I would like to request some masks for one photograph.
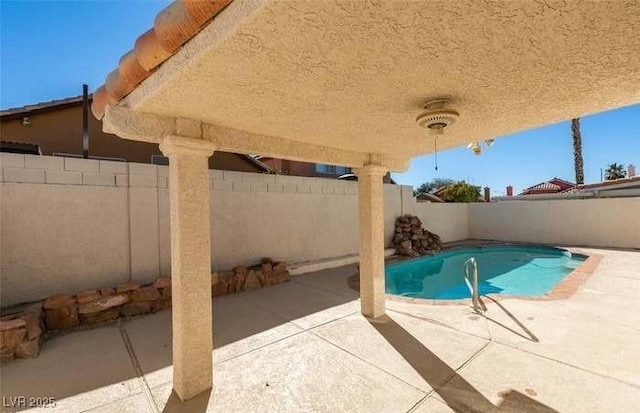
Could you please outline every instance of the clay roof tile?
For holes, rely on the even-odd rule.
[[[139,36],[135,43],[134,53],[138,62],[143,69],[147,71],[151,71],[161,63],[171,56],[171,52],[165,49],[160,42],[154,29],[151,29]]]
[[[153,71],[148,71],[143,68],[138,61],[133,50],[131,50],[122,56],[119,63],[118,69],[124,81],[134,87],[140,83],[150,75]]]
[[[111,105],[117,103],[117,100],[110,96],[105,87],[106,86],[101,86],[94,92],[93,97],[93,101],[91,107],[92,112],[97,119],[101,119],[104,115],[105,110],[107,105]]]
[[[173,53],[187,41],[200,31],[201,24],[193,19],[185,7],[183,1],[176,1],[159,13],[155,19],[154,28],[157,38],[164,50]]]
[[[229,4],[233,0],[177,0],[164,9],[156,16],[154,27],[141,35],[136,41],[134,49],[124,54],[120,60],[118,68],[112,71],[107,77],[104,85],[95,92],[92,107],[93,114],[100,120],[103,116],[107,105],[116,103],[134,90],[141,82],[152,74],[157,67],[178,51],[180,47],[201,31],[204,26]]]

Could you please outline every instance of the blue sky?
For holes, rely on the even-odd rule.
[[[132,1],[13,1],[2,0],[0,6],[0,105],[2,109],[81,94],[81,83],[88,83],[91,90],[102,84],[107,73],[115,67],[121,55],[132,47],[137,36],[152,27],[154,16],[170,2],[164,1],[140,0]],[[482,156],[475,156],[464,147],[438,153],[438,172],[434,170],[433,155],[413,159],[408,172],[393,175],[398,182],[416,186],[435,177],[462,179],[477,185],[490,186],[494,195],[504,194],[506,185],[513,185],[516,191],[556,176],[568,180],[574,180],[572,145],[569,121],[499,138],[492,147],[484,150]],[[586,182],[600,181],[600,169],[613,162],[640,165],[640,104],[582,118],[583,147]]]

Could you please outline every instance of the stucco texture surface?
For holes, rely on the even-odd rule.
[[[490,138],[640,101],[637,75],[640,71],[640,30],[640,2],[609,1],[570,2],[550,1],[523,1],[501,2],[469,0],[454,1],[299,1],[235,0],[209,24],[120,104],[139,111],[173,117],[183,117],[259,134],[360,152],[387,154],[407,158],[433,151],[433,139],[414,122],[427,98],[449,96],[461,119],[437,140],[440,148],[457,146],[473,140]]]

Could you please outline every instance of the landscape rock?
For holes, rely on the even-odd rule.
[[[3,365],[13,360],[14,358],[14,349],[8,348],[0,348],[0,365]]]
[[[287,270],[287,264],[284,262],[277,262],[273,267],[273,272],[277,274],[283,272]]]
[[[269,263],[265,263],[261,264],[261,273],[264,275],[265,279],[268,279],[269,277],[273,272],[273,268],[272,263],[268,262]]]
[[[258,279],[254,270],[249,270],[246,277],[243,289],[246,290],[250,290],[257,289],[262,287],[262,283]]]
[[[14,352],[15,357],[22,358],[34,358],[39,355],[40,347],[40,341],[39,337],[34,339],[26,340],[19,344],[16,348]]]
[[[116,287],[116,292],[119,293],[123,293],[132,291],[137,290],[140,286],[140,284],[132,281],[128,282],[120,285]]]
[[[130,297],[131,301],[146,302],[160,300],[161,296],[157,289],[151,285],[147,287],[143,287],[133,291],[130,293]]]
[[[422,222],[418,217],[409,215],[399,217],[396,221],[394,234],[392,240],[392,244],[396,249],[396,253],[403,256],[416,257],[421,255],[430,254],[441,251],[443,249],[440,237],[436,234],[430,232],[422,227]]]
[[[115,294],[115,290],[113,288],[109,287],[104,287],[100,289],[100,294],[102,297],[106,297]]]
[[[112,321],[118,318],[119,312],[119,308],[110,308],[99,312],[80,314],[80,320],[82,323],[91,325],[94,324],[98,324],[107,322]]]
[[[229,286],[225,281],[219,279],[216,283],[212,284],[211,289],[211,293],[212,297],[215,297],[228,294]]]
[[[80,305],[78,310],[80,314],[88,314],[97,313],[115,307],[122,305],[130,301],[129,297],[125,294],[117,294],[104,297],[92,302],[85,304]]]
[[[230,294],[236,292],[236,274],[232,271],[223,271],[219,273],[219,279],[218,283],[220,284],[220,290],[226,285],[226,292],[223,294]]]
[[[30,340],[37,338],[42,334],[41,319],[41,311],[39,312],[24,312],[18,315],[19,318],[25,321],[26,325],[27,335],[27,339]]]
[[[212,273],[212,278],[211,293],[212,297],[216,297],[222,295],[228,294],[229,284],[229,280],[233,278],[236,274],[227,272],[226,276],[217,272]]]
[[[78,304],[89,303],[89,302],[94,301],[100,298],[100,293],[96,290],[87,290],[89,291],[84,291],[80,293],[78,293],[76,298]]]
[[[26,321],[18,318],[10,318],[12,319],[8,319],[5,321],[0,321],[0,332],[21,328],[26,326]]]
[[[78,310],[74,303],[74,306],[49,309],[45,310],[45,315],[46,327],[50,330],[62,330],[76,327],[79,323]]]
[[[159,300],[156,302],[157,304],[158,309],[167,308],[171,308],[172,306],[172,301],[171,297],[166,297],[168,298],[163,298]]]
[[[170,299],[172,295],[172,288],[170,285],[169,287],[163,288],[161,292],[161,297],[165,299],[168,298]]]
[[[25,320],[20,319],[16,319],[8,321],[2,321],[2,327],[0,333],[0,348],[6,348],[15,349],[15,347],[23,341],[27,333]]]
[[[271,285],[273,285],[281,283],[290,281],[290,275],[289,271],[285,271],[277,273],[272,274],[270,281]]]
[[[76,299],[68,294],[57,294],[50,297],[45,300],[43,307],[46,310],[68,307],[74,306],[76,303]]]
[[[237,275],[244,276],[246,276],[248,269],[246,266],[237,266],[233,268],[233,272]]]
[[[159,289],[166,288],[170,288],[172,284],[171,279],[170,277],[158,277],[155,281],[153,285],[155,288]]]
[[[150,313],[152,308],[152,302],[137,301],[133,301],[135,302],[130,302],[119,307],[119,311],[122,316],[127,317],[144,314]]]
[[[246,266],[236,266],[233,270],[235,278],[233,284],[235,285],[234,292],[239,292],[243,290],[247,275],[248,274],[248,270]]]
[[[267,285],[265,277],[261,270],[257,269],[254,271],[256,277],[260,283],[261,287],[265,287]]]

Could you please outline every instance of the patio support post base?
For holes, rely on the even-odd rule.
[[[173,389],[183,401],[191,398],[212,388],[213,374],[212,353],[213,349],[212,322],[210,224],[210,201],[208,159],[213,153],[215,149],[210,142],[176,136],[167,136],[160,142],[160,149],[169,159],[170,226],[171,240],[172,307],[173,345]]]
[[[387,173],[387,169],[379,165],[369,164],[355,170],[358,180],[359,222],[360,293],[362,314],[373,319],[385,315],[385,289],[384,266],[384,209],[383,176]]]

